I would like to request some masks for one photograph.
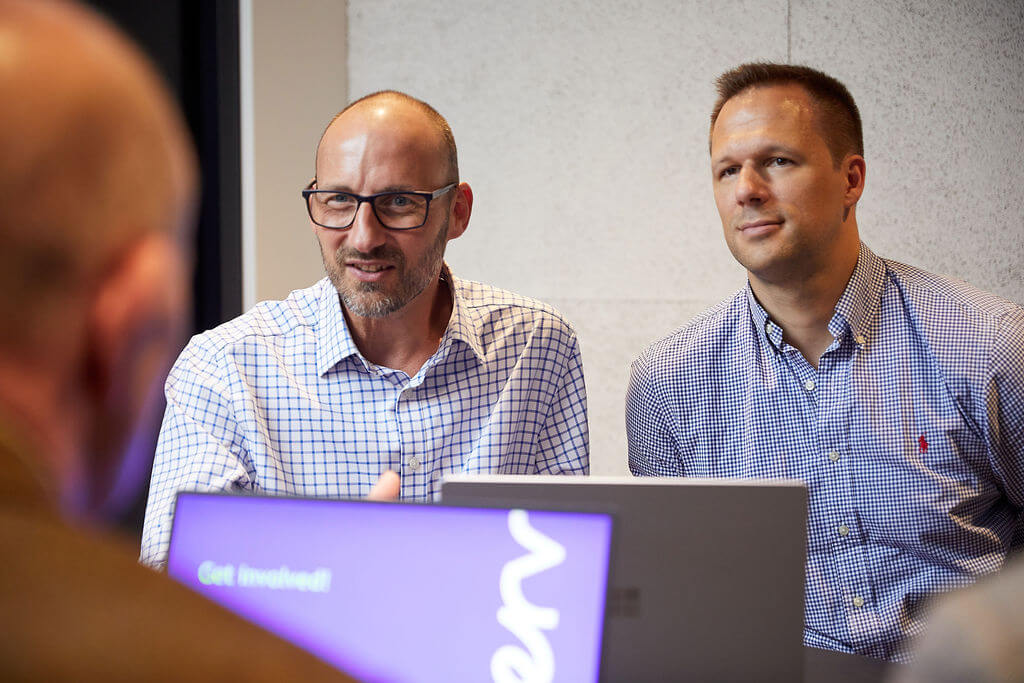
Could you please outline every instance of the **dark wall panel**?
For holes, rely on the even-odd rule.
[[[239,95],[239,71],[238,0],[139,2],[135,0],[92,0],[89,4],[105,14],[135,40],[157,65],[180,103],[197,148],[201,169],[202,193],[195,239],[195,260],[192,330],[197,333],[238,315],[242,308]],[[144,486],[131,510],[126,510],[120,522],[125,531],[137,538],[140,534],[147,491]],[[149,436],[155,447],[156,433]]]
[[[242,306],[239,96],[238,0],[218,0],[211,2],[172,0],[148,3],[126,0],[92,0],[91,5],[103,12],[139,43],[161,70],[180,103],[197,146],[202,174],[202,195],[196,239],[196,259],[193,329],[200,332],[239,314]]]

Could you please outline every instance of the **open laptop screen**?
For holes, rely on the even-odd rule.
[[[375,681],[532,680],[598,680],[612,519],[606,514],[477,508],[434,505],[182,493],[178,497],[168,563],[169,576],[361,679]]]

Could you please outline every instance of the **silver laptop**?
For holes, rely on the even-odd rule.
[[[446,504],[504,505],[529,504],[554,509],[605,509],[616,514],[616,531],[611,558],[602,679],[612,681],[801,681],[804,657],[802,645],[807,494],[803,482],[788,480],[736,480],[732,479],[457,475],[443,481],[441,496]]]

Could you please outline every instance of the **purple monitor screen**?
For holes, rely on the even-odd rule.
[[[598,677],[612,519],[606,514],[457,507],[434,505],[193,494],[178,496],[168,566],[169,576],[363,680],[374,681],[596,681]]]

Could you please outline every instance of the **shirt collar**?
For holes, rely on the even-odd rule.
[[[347,325],[338,293],[330,280],[325,278],[321,283],[322,288],[317,319],[318,323],[317,337],[317,375],[322,376],[344,359],[359,353]]]
[[[338,293],[328,278],[321,282],[323,290],[320,297],[319,322],[317,354],[317,373],[322,376],[344,359],[354,355],[362,358],[347,325]],[[475,318],[463,298],[446,262],[442,267],[440,278],[442,283],[449,288],[453,303],[451,317],[438,349],[446,351],[456,340],[465,343],[481,361],[485,357],[477,331],[480,324]]]
[[[457,287],[455,279],[451,274],[449,267],[445,264],[442,269],[441,280],[449,286],[452,295],[453,305],[450,321],[441,346],[450,345],[456,341],[462,342],[470,348],[480,361],[484,361],[484,351],[480,340],[481,336],[480,331],[483,321],[477,319],[463,297],[459,293],[460,287]]]
[[[884,286],[886,269],[884,261],[870,250],[865,244],[861,241],[857,264],[849,281],[835,308],[835,314],[829,324],[829,331],[838,339],[848,328],[854,341],[859,345],[866,344],[866,332],[872,316],[879,307]]]
[[[756,327],[760,336],[767,339],[770,346],[774,348],[776,352],[781,351],[783,340],[782,328],[772,321],[767,312],[761,305],[754,294],[748,278],[745,289],[750,313]]]
[[[861,241],[857,263],[849,281],[835,308],[835,312],[828,325],[829,332],[839,340],[848,328],[852,338],[858,345],[866,344],[866,329],[873,313],[879,308],[886,272],[884,261],[872,252],[865,244]],[[777,351],[782,348],[783,338],[782,328],[774,322],[756,298],[748,280],[746,290],[750,313],[755,325]]]

